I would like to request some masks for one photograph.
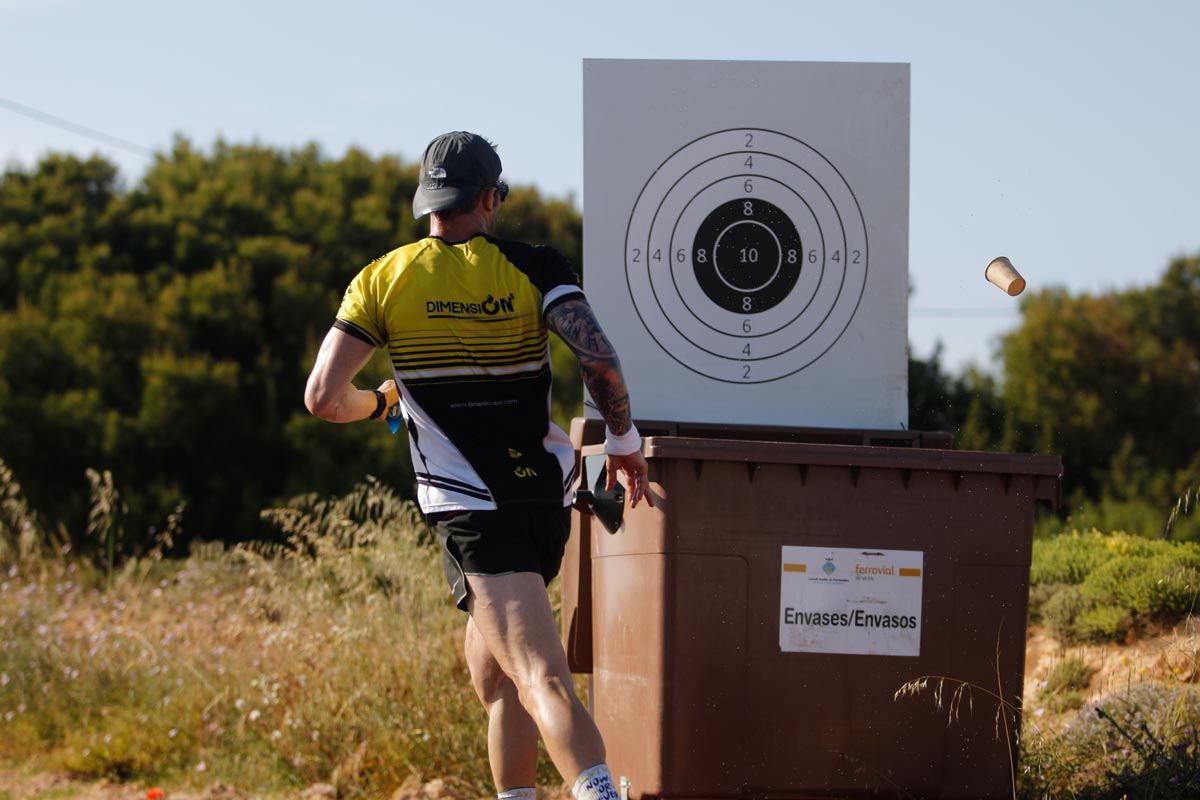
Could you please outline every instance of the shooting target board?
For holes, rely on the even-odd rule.
[[[907,279],[909,68],[902,64],[601,60],[584,60],[584,289],[622,362],[635,416],[642,419],[829,427],[901,428],[907,425]]]

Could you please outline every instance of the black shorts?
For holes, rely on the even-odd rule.
[[[502,575],[523,572],[539,573],[547,585],[558,574],[570,528],[570,507],[558,508],[541,505],[529,505],[504,508],[496,510],[444,512],[430,515],[429,520],[442,551],[444,572],[458,608],[466,612],[468,593],[466,575]]]

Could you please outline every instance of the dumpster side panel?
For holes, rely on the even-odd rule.
[[[615,777],[630,778],[633,797],[663,792],[663,727],[671,712],[666,700],[665,674],[664,609],[666,556],[654,553],[596,557],[593,566],[594,671],[593,682],[595,720],[606,744],[609,764]]]
[[[562,605],[562,637],[570,668],[573,673],[591,673],[593,657],[592,642],[593,628],[591,594],[592,578],[592,563],[590,555],[593,518],[591,514],[572,511],[571,532],[565,548],[560,573]]]
[[[957,644],[950,657],[948,675],[967,687],[964,701],[958,711],[959,722],[951,724],[952,743],[945,751],[945,786],[955,788],[957,797],[1005,797],[1010,783],[1010,767],[1018,752],[1014,738],[1021,722],[1012,712],[1020,707],[1025,658],[1025,624],[1027,613],[1027,592],[1019,596],[1010,590],[1013,584],[1027,581],[1028,567],[985,564],[958,565],[955,574],[954,640]],[[988,692],[1000,694],[1010,706],[1006,721],[997,716],[999,704]]]
[[[945,674],[960,658],[990,664],[962,630],[964,614],[976,625],[994,625],[999,615],[1021,620],[1011,631],[1023,637],[1033,498],[1020,481],[993,474],[891,469],[709,462],[666,472],[673,498],[689,497],[690,503],[677,502],[668,515],[666,551],[674,554],[671,565],[698,554],[742,555],[748,566],[748,616],[745,714],[713,717],[721,731],[741,727],[746,786],[755,793],[822,791],[855,795],[896,786],[917,796],[1004,796],[1009,784],[1004,744],[994,737],[994,717],[962,719],[948,731],[944,714],[933,708],[933,695],[897,700],[892,696],[904,682],[926,674]],[[781,547],[786,545],[920,550],[925,560],[921,655],[916,657],[781,653],[778,642]],[[678,631],[685,608],[721,606],[711,595],[728,596],[725,581],[680,581],[667,584],[674,601],[666,639],[679,655],[690,642],[702,640],[699,630]],[[1003,580],[983,593],[957,581],[960,563],[985,563],[1003,571]],[[989,767],[948,775],[945,753],[956,751],[959,764],[985,764]],[[671,794],[687,795],[693,789],[668,772]],[[667,758],[692,746],[669,738],[665,744]],[[681,668],[669,661],[670,686],[678,693]],[[713,776],[707,785],[714,792],[728,784]],[[686,737],[685,726],[669,725],[668,730]],[[723,754],[717,753],[704,762],[719,765]],[[681,715],[679,704],[667,708]],[[963,741],[975,743],[963,752]]]
[[[950,554],[931,551],[921,543],[927,524],[940,525],[945,504],[935,505],[931,516],[927,498],[921,499],[921,479],[894,469],[809,466],[801,483],[793,465],[768,465],[755,480],[773,507],[773,516],[788,522],[753,534],[755,547],[747,557],[751,565],[751,627],[750,715],[756,722],[745,730],[745,757],[753,793],[777,793],[785,786],[797,797],[812,792],[858,797],[900,788],[916,797],[936,794],[941,777],[941,752],[945,744],[944,724],[922,723],[894,700],[893,693],[923,662],[935,661],[940,650],[930,633],[929,602],[923,597],[921,655],[917,657],[781,652],[779,642],[780,589],[783,545],[925,551],[926,574],[937,575],[939,559],[949,562]],[[925,488],[935,494],[945,488],[939,484]],[[951,618],[948,610],[942,620],[948,625]]]
[[[742,557],[681,555],[671,560],[667,573],[670,601],[666,633],[668,658],[667,711],[664,746],[664,782],[675,794],[738,794],[743,786],[745,765],[742,756],[742,737],[747,723],[748,670],[746,640],[748,632],[748,564]]]

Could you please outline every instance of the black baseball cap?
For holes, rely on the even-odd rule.
[[[454,131],[438,136],[428,145],[422,157],[418,186],[413,199],[413,215],[416,220],[431,212],[448,210],[465,206],[473,202],[480,189],[497,185],[502,169],[501,161],[495,150],[487,140],[477,134],[461,131]]]

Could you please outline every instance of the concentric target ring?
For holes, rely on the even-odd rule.
[[[845,333],[862,301],[869,262],[866,226],[858,199],[840,171],[820,152],[793,136],[765,128],[731,128],[697,137],[672,153],[652,173],[635,198],[626,227],[624,260],[627,288],[636,313],[652,339],[672,359],[693,372],[727,383],[760,383],[778,380],[801,371],[825,355]],[[730,216],[744,206],[746,219]]]

